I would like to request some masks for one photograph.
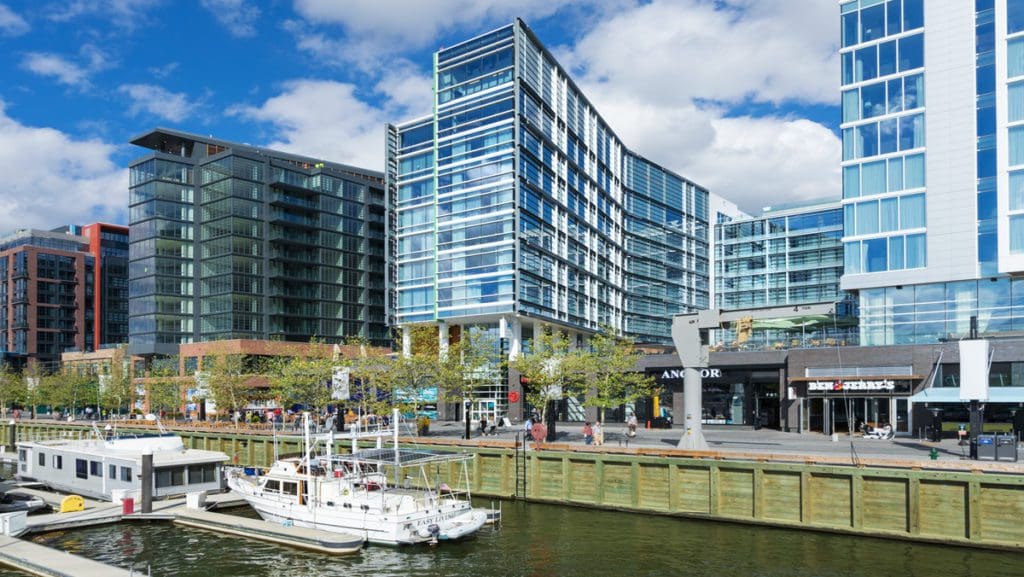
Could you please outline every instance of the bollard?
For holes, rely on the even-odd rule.
[[[141,513],[145,514],[152,513],[153,483],[153,456],[152,451],[147,449],[142,453],[141,466]]]

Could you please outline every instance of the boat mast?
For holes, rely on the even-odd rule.
[[[399,445],[399,409],[394,407],[392,420],[393,434],[394,468],[394,486],[398,487],[400,483],[400,468]]]
[[[308,471],[310,466],[311,454],[309,420],[309,412],[303,412],[304,434],[305,456],[305,463]]]

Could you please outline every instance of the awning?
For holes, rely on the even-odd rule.
[[[930,387],[910,397],[910,402],[921,403],[966,403],[959,398],[960,391],[959,387]],[[988,403],[1024,403],[1024,387],[990,387]]]

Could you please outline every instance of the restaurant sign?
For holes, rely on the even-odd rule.
[[[905,380],[883,379],[836,379],[834,380],[818,380],[808,381],[807,386],[808,393],[853,393],[876,392],[882,393],[909,392],[910,388],[910,382]]]

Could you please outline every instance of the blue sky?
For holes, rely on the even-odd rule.
[[[429,109],[431,52],[522,17],[534,29],[629,147],[752,211],[774,203],[839,195],[837,8],[834,2],[815,0],[279,0],[0,0],[0,164],[1,232],[27,226],[50,228],[71,222],[126,221],[127,161],[144,153],[126,141],[155,126],[166,126],[377,169],[383,166],[383,124],[425,114]]]

